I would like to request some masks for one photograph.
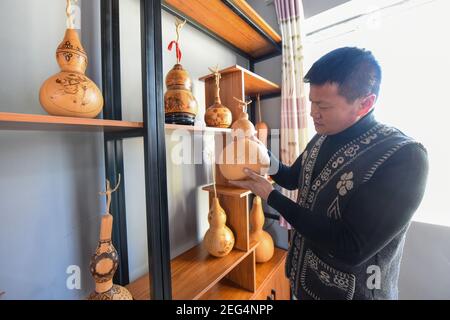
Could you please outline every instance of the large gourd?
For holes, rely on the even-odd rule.
[[[192,83],[188,73],[180,63],[181,59],[181,51],[179,47],[179,42],[180,32],[186,21],[182,22],[176,19],[176,40],[170,42],[169,47],[168,47],[170,51],[175,44],[177,62],[167,74],[165,79],[167,90],[164,96],[165,120],[166,123],[185,125],[194,125],[196,115],[198,111],[198,107],[197,102],[191,91]]]
[[[238,119],[232,124],[232,141],[224,148],[219,157],[219,168],[223,176],[229,180],[243,180],[247,178],[247,176],[243,171],[244,168],[248,168],[264,176],[268,171],[270,164],[270,160],[267,149],[263,144],[259,143],[251,138],[255,136],[256,132],[254,125],[249,121],[246,109],[247,105],[251,102],[244,102],[235,98],[243,108]]]
[[[71,5],[70,0],[67,0],[67,8],[68,26],[63,40],[59,45],[56,51],[56,58],[61,71],[55,75],[46,80],[41,87],[39,95],[40,102],[42,106],[50,115],[89,118],[95,118],[101,111],[103,107],[103,98],[101,92],[94,82],[84,75],[88,64],[88,57],[81,43],[77,32],[74,28],[71,13]]]

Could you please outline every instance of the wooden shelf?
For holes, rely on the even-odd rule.
[[[92,119],[45,115],[25,114],[0,112],[0,130],[31,130],[54,131],[108,132],[120,132],[139,129],[143,129],[143,122],[118,121],[116,120]]]
[[[252,193],[251,190],[234,187],[218,185],[216,185],[216,188],[217,194],[221,195],[234,196],[241,198],[242,198]],[[202,188],[202,190],[208,191],[209,192],[214,192],[214,188],[212,184]]]
[[[248,300],[255,299],[258,294],[260,289],[264,287],[267,282],[285,260],[287,252],[283,249],[275,248],[274,255],[268,262],[261,264],[256,264],[256,292],[251,292],[243,289],[228,279],[223,279],[201,297],[202,300]]]
[[[245,290],[228,279],[223,279],[219,282],[212,288],[201,297],[200,300],[251,300],[255,293]]]
[[[265,37],[251,26],[248,22],[241,17],[221,0],[191,0],[187,1],[183,0],[165,0],[164,5],[179,14],[198,24],[201,27],[253,58],[258,58],[265,55],[272,54],[279,51],[281,38],[276,31],[271,28],[244,0],[233,0],[229,2],[234,6],[256,26],[267,34],[268,38]]]
[[[172,295],[174,300],[194,300],[198,299],[217,283],[250,254],[255,250],[257,243],[252,243],[249,251],[232,250],[226,257],[218,258],[211,256],[201,244],[196,246],[175,258],[171,260],[172,282]],[[149,276],[147,274],[127,286],[133,296],[137,300],[149,300]]]
[[[234,196],[241,198],[253,193],[251,190],[239,188],[237,187],[220,185],[216,185],[216,190],[219,195]],[[212,184],[203,187],[202,190],[210,192],[214,192],[214,188]],[[269,176],[266,178],[268,179],[270,183],[275,184],[274,180]]]
[[[191,132],[214,132],[227,133],[231,132],[231,128],[220,128],[204,126],[203,127],[197,126],[182,125],[172,124],[165,124],[165,127],[166,131],[181,130],[185,130]]]
[[[223,69],[219,71],[222,75],[229,73],[238,72],[242,72],[244,76],[244,87],[245,95],[250,96],[254,96],[258,93],[262,95],[282,92],[280,86],[252,72],[238,65],[235,65],[230,67]],[[210,79],[215,75],[209,74],[198,79],[204,81]]]

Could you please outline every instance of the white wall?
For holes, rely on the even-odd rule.
[[[27,132],[15,131],[0,131],[0,292],[6,292],[0,299],[83,299],[93,288],[93,281],[89,272],[90,255],[94,252],[98,239],[100,216],[104,209],[104,199],[97,194],[104,188],[103,139],[102,134],[34,131]],[[37,1],[27,0],[1,0],[0,5],[2,16],[0,20],[0,112],[47,114],[40,106],[38,97],[40,87],[47,78],[59,71],[55,58],[56,48],[63,38],[65,29],[65,2],[58,0]],[[68,290],[66,286],[66,270],[69,265],[78,265],[81,270],[81,290]],[[100,84],[96,54],[89,45],[91,41],[90,34],[82,34],[91,62],[89,72],[95,83]],[[90,31],[97,31],[92,24]],[[87,3],[87,11],[92,12]]]
[[[399,297],[404,300],[413,299],[432,300],[430,299],[445,300],[450,299],[450,278],[449,274],[450,266],[450,228],[445,226],[441,226],[417,222],[413,222],[407,234],[400,274],[399,285]]]

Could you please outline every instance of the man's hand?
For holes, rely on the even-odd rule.
[[[266,178],[245,167],[244,172],[250,179],[239,181],[228,181],[232,184],[241,188],[251,190],[255,194],[266,201],[269,195],[274,189],[271,182],[269,182]]]

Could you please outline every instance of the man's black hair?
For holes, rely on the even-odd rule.
[[[382,72],[379,64],[371,52],[364,49],[353,47],[343,47],[330,52],[315,62],[304,78],[304,81],[312,85],[337,84],[341,96],[345,97],[348,102],[352,103],[358,98],[364,97],[371,94],[375,94],[378,98]]]

